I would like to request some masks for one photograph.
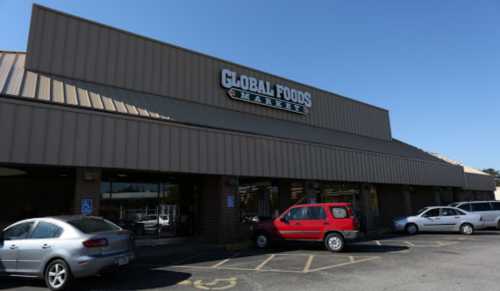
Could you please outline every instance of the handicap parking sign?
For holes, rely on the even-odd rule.
[[[93,203],[92,199],[86,198],[85,198],[81,200],[81,213],[84,215],[88,215],[92,214],[93,210]]]

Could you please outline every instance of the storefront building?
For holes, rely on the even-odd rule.
[[[244,239],[248,234],[248,222],[257,217],[273,217],[294,203],[329,201],[351,201],[362,219],[364,231],[370,231],[388,225],[393,217],[408,214],[423,206],[448,203],[456,200],[493,198],[494,180],[489,176],[465,172],[462,166],[445,161],[392,137],[388,111],[380,108],[289,80],[35,5],[33,9],[27,52],[0,52],[0,179],[5,203],[1,204],[0,225],[23,217],[75,213],[101,215],[135,232],[138,237],[153,238],[188,236],[212,242],[230,242]]]

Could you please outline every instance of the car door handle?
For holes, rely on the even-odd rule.
[[[301,225],[301,223],[298,223],[298,222],[293,225]]]
[[[19,248],[15,245],[10,245],[9,249],[10,248],[12,250]]]
[[[330,225],[330,223],[328,222],[324,222],[323,225]]]
[[[46,244],[44,244],[43,246],[42,244],[42,249],[47,249],[51,248],[50,245]]]
[[[456,216],[453,218],[458,219],[460,218],[460,216]]]

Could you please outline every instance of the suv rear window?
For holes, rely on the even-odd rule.
[[[342,207],[332,207],[331,210],[334,217],[335,218],[340,219],[344,218],[348,218],[348,212],[346,208]]]
[[[117,226],[102,219],[96,218],[81,218],[77,219],[71,220],[67,222],[82,232],[88,234],[108,231],[112,231],[119,230]]]
[[[488,203],[471,203],[472,209],[473,212],[480,211],[490,211],[492,210],[490,204]]]

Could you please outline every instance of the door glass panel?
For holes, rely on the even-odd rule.
[[[62,234],[62,228],[53,224],[45,222],[39,222],[33,231],[30,237],[32,239],[57,238]]]
[[[307,219],[307,207],[298,207],[290,210],[289,219],[290,220],[300,220]]]
[[[315,220],[322,220],[326,219],[326,215],[324,211],[323,207],[305,207],[307,215],[306,214],[306,219]]]
[[[440,209],[432,209],[428,211],[423,214],[424,217],[438,217],[440,214]]]
[[[4,240],[18,240],[25,239],[27,238],[34,223],[32,222],[25,222],[11,227],[4,232]]]
[[[441,216],[454,216],[458,215],[456,211],[454,209],[446,208],[442,208],[441,211]]]

